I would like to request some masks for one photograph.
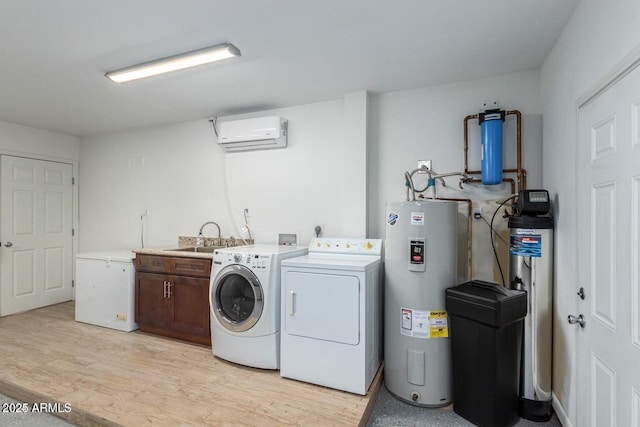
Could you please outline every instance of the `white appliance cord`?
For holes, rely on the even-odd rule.
[[[222,148],[220,148],[222,154],[221,171],[221,178],[224,198],[228,216],[230,217],[232,225],[236,234],[238,235],[240,240],[246,245],[250,244],[242,237],[242,236],[238,226],[232,213],[231,205],[228,188],[228,183],[226,175],[226,154]],[[208,119],[212,125],[216,140],[215,143],[219,146],[217,143],[217,130],[215,126],[217,119]],[[246,216],[245,221],[246,223]],[[248,231],[248,225],[247,228]]]
[[[141,227],[140,237],[141,247],[143,248],[145,247],[144,242],[144,220],[145,214],[140,215]]]

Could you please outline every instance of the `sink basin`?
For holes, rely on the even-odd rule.
[[[165,249],[168,251],[190,252],[199,253],[197,252],[204,253],[211,253],[218,249],[222,248],[224,246],[209,246],[207,247],[188,247],[169,249]]]

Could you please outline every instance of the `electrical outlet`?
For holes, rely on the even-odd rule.
[[[475,221],[482,221],[482,209],[480,208],[473,208],[472,213],[472,220]]]
[[[418,165],[418,169],[423,169],[432,170],[432,161],[430,160],[418,160],[417,165]],[[425,173],[425,172],[421,170],[417,173]]]
[[[296,246],[297,244],[297,234],[279,233],[278,236],[278,244],[281,245],[292,246]]]
[[[495,109],[499,109],[499,102],[496,100],[490,100],[488,101],[483,101],[481,107],[481,111],[491,110]]]

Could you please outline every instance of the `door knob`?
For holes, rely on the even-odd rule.
[[[581,328],[584,328],[586,324],[586,320],[582,314],[581,314],[577,316],[577,317],[573,315],[568,315],[568,320],[569,324],[579,324]]]
[[[7,247],[7,248],[12,246],[13,245],[12,242],[8,241],[4,243],[4,246]]]

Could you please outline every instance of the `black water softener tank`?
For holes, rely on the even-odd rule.
[[[519,422],[519,380],[520,346],[527,302],[525,292],[506,288],[494,283],[474,280],[457,286],[446,289],[446,308],[450,318],[453,374],[453,408],[455,412],[480,427],[507,427]]]
[[[552,396],[552,305],[553,285],[552,281],[553,265],[553,219],[549,214],[551,206],[548,192],[544,190],[524,190],[519,193],[517,205],[517,214],[509,218],[508,225],[510,232],[510,285],[512,289],[522,290],[527,293],[527,314],[524,321],[524,331],[522,341],[520,383],[520,417],[535,421],[548,421],[552,414],[551,402]]]

